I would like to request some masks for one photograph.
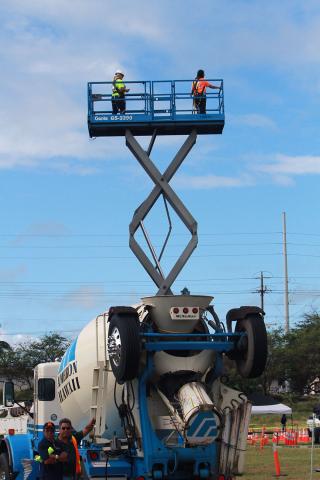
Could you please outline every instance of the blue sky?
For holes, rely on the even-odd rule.
[[[1,63],[0,158],[1,207],[0,212],[0,310],[1,337],[12,342],[54,330],[73,336],[93,317],[111,305],[136,303],[142,295],[154,294],[157,290],[128,247],[128,225],[135,209],[152,189],[152,183],[127,149],[123,138],[89,140],[86,122],[86,82],[91,81],[109,81],[117,67],[125,71],[127,80],[192,79],[198,68],[204,68],[209,78],[224,78],[226,122],[223,134],[201,136],[171,183],[198,222],[199,246],[173,286],[177,294],[185,285],[194,293],[212,294],[218,315],[223,319],[228,309],[245,304],[259,304],[259,273],[264,270],[269,291],[265,296],[266,320],[271,327],[284,325],[282,234],[282,211],[287,213],[288,251],[291,325],[304,314],[319,309],[320,283],[320,241],[319,208],[320,141],[319,130],[320,93],[320,6],[318,1],[227,1],[203,0],[199,9],[195,2],[187,0],[121,1],[121,11],[111,1],[11,0],[0,3],[0,59]],[[153,158],[160,170],[164,170],[185,138],[178,136],[157,138]],[[175,219],[174,230],[165,265],[167,269],[190,238]],[[166,231],[162,211],[158,206],[147,223],[155,245],[160,245]]]

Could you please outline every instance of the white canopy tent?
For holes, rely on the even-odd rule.
[[[248,399],[252,402],[252,409],[251,414],[254,415],[265,414],[269,414],[284,415],[282,414],[291,415],[293,410],[288,406],[279,402],[279,401],[274,398],[270,396],[266,396],[259,392],[248,395]]]
[[[275,414],[280,415],[284,414],[291,415],[292,413],[292,409],[288,406],[284,404],[280,403],[279,404],[271,405],[258,405],[260,406],[253,405],[252,408],[251,414],[253,415],[268,414]]]

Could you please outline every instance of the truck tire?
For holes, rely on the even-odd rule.
[[[258,314],[251,314],[245,318],[237,321],[235,329],[236,332],[243,332],[247,334],[247,336],[240,339],[238,343],[238,350],[236,353],[235,357],[238,373],[245,378],[255,378],[260,376],[264,371],[266,363],[268,350],[267,341],[267,335],[265,325],[262,317]]]
[[[8,455],[5,453],[1,453],[0,456],[0,480],[10,480],[10,470],[9,466]]]
[[[114,375],[118,383],[122,384],[137,377],[139,369],[140,355],[140,347],[139,326],[135,317],[134,317],[129,314],[122,314],[114,313],[110,321],[108,337],[108,350],[111,367]]]

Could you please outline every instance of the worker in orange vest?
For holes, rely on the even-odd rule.
[[[205,76],[204,70],[200,69],[197,73],[196,77],[192,84],[192,89],[191,94],[193,97],[193,101],[194,109],[197,113],[202,114],[206,114],[206,88],[217,89],[221,88],[212,84],[204,78]]]
[[[95,424],[95,419],[92,419],[86,427],[81,431],[73,433],[71,420],[64,418],[59,421],[59,437],[58,435],[59,444],[64,452],[68,453],[68,458],[67,462],[63,463],[62,467],[63,471],[63,480],[76,480],[80,477],[81,473],[81,469],[80,456],[78,446],[80,442],[93,428]]]

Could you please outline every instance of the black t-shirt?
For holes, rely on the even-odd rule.
[[[48,448],[50,447],[55,451],[50,454],[58,455],[63,451],[59,444],[59,440],[55,440],[51,443],[45,436],[39,443],[38,448],[38,452],[41,457],[42,461],[40,464],[40,478],[43,480],[62,480],[62,463],[58,462],[53,464],[45,464],[44,461],[48,459],[50,455],[48,452]]]
[[[57,442],[62,450],[63,451],[67,452],[68,456],[68,458],[67,462],[63,462],[62,465],[63,476],[74,476],[76,473],[76,453],[71,438],[70,439],[67,443],[60,441],[62,440],[57,440]],[[78,444],[80,443],[84,436],[82,431],[80,431],[73,434]]]

